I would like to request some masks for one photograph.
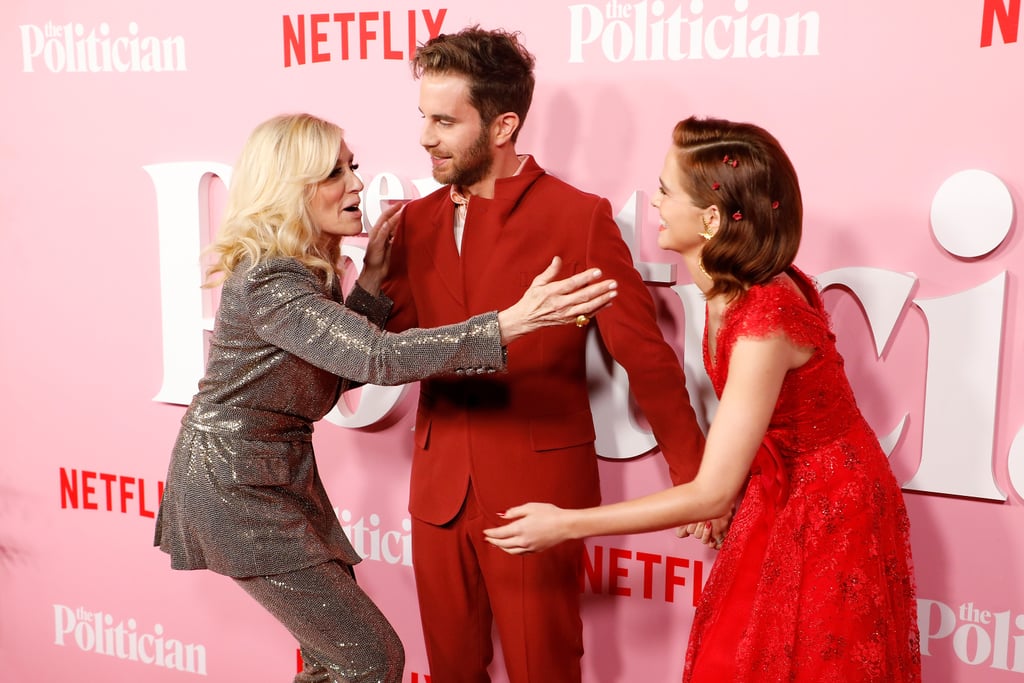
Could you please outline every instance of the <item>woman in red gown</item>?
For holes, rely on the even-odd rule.
[[[490,542],[512,553],[539,551],[565,539],[656,530],[694,524],[704,540],[721,548],[693,620],[683,676],[685,683],[730,682],[883,683],[920,682],[920,657],[908,519],[901,492],[875,435],[858,408],[814,281],[793,265],[801,237],[802,201],[795,169],[774,136],[755,125],[691,117],[676,125],[654,202],[662,217],[659,247],[679,252],[707,301],[704,362],[720,403],[710,429],[700,471],[692,482],[637,499],[584,510],[568,510],[532,502],[506,511],[507,525],[487,531]],[[726,539],[699,521],[727,516],[741,492],[742,497]]]

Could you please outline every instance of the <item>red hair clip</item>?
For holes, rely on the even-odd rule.
[[[720,189],[720,185],[718,182],[714,182],[711,187],[712,190],[716,191]]]
[[[772,209],[778,209],[780,204],[778,200],[776,200],[772,202]]]
[[[741,221],[743,217],[741,211],[737,211],[732,214],[732,219],[735,221]]]

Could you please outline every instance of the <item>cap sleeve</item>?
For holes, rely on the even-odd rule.
[[[794,282],[801,283],[809,301],[784,277],[778,277],[767,283],[753,287],[745,293],[729,313],[727,320],[731,338],[766,338],[781,333],[798,346],[816,347],[821,343],[822,333],[831,336],[829,319],[822,305],[814,282],[798,271],[793,274]]]

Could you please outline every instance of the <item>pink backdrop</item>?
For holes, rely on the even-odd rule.
[[[1017,216],[1024,184],[1019,0],[966,0],[937,7],[927,2],[814,3],[807,0],[712,0],[579,3],[376,2],[120,3],[109,0],[14,2],[0,7],[4,125],[0,134],[0,217],[5,259],[0,274],[0,375],[5,386],[0,496],[0,678],[15,681],[285,681],[295,669],[295,643],[230,581],[207,572],[175,573],[152,544],[153,518],[177,425],[201,370],[203,327],[215,304],[198,293],[197,253],[216,221],[224,179],[253,125],[277,112],[306,110],[341,123],[367,182],[366,207],[380,194],[420,196],[430,170],[418,140],[417,88],[405,63],[411,43],[473,23],[519,30],[538,59],[536,98],[519,145],[553,173],[610,198],[659,301],[664,332],[689,367],[694,401],[704,416],[715,408],[694,352],[703,311],[679,264],[655,247],[656,214],[648,206],[673,123],[692,113],[756,121],[774,132],[790,152],[803,182],[807,222],[799,264],[821,279],[861,405],[887,446],[910,508],[927,682],[1024,681],[1024,543],[1024,398],[1020,379],[1024,353],[1020,282],[1024,252]],[[360,580],[396,625],[408,649],[407,681],[429,681],[408,559],[406,496],[415,385],[400,393],[369,390],[315,433],[322,473],[342,520],[368,559],[358,567]],[[676,681],[696,595],[714,557],[692,541],[660,534],[591,540],[585,596],[586,682]],[[664,465],[616,392],[618,379],[594,372],[605,500],[656,490],[667,483]]]

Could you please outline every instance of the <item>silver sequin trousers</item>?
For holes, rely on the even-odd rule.
[[[352,568],[341,562],[332,561],[286,573],[259,577],[238,578],[234,580],[287,628],[298,641],[305,669],[294,678],[294,683],[401,683],[404,667],[404,649],[397,634],[384,615],[356,583]]]

